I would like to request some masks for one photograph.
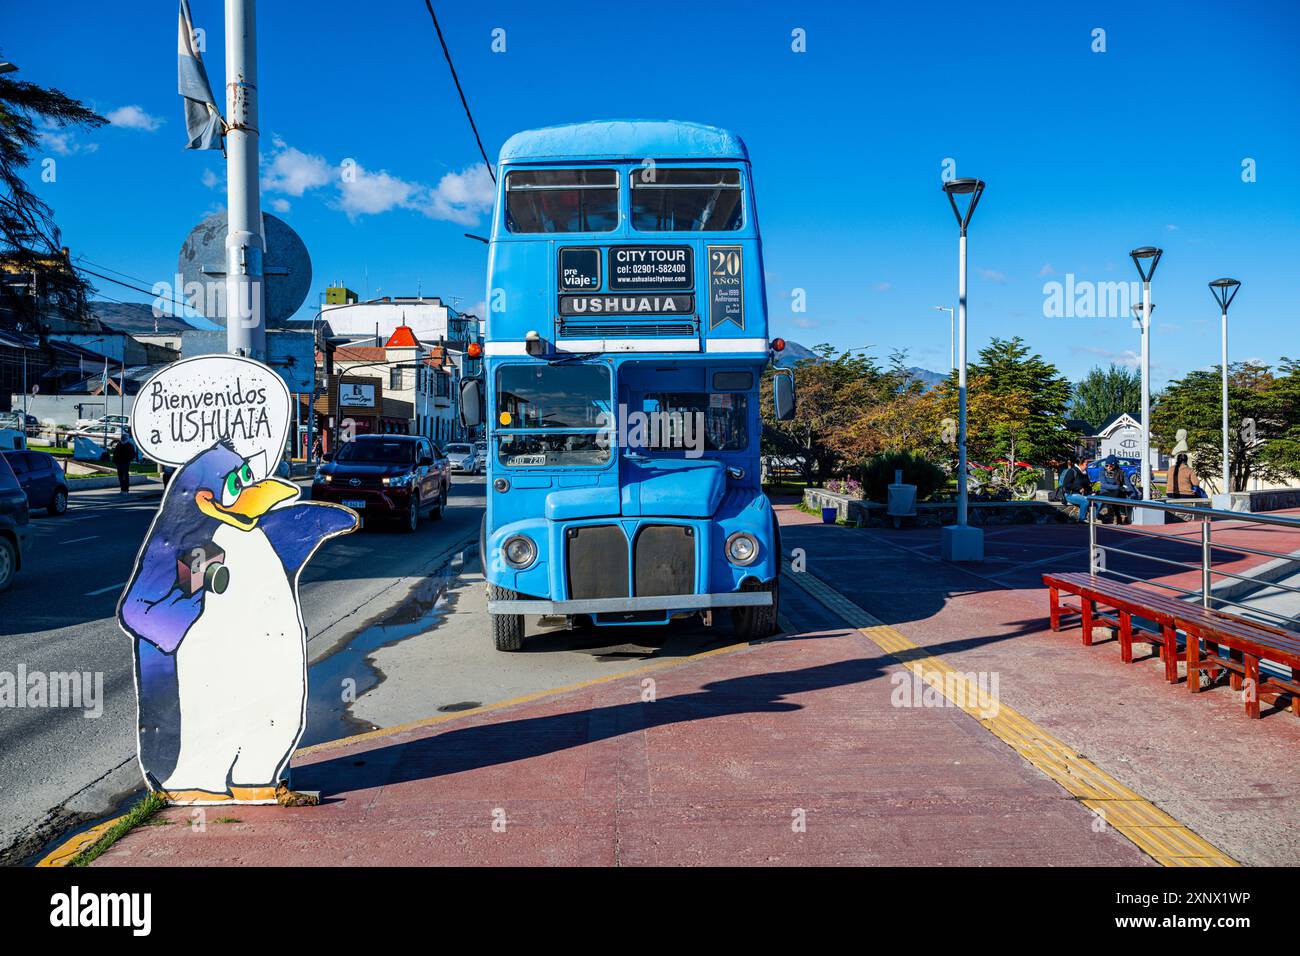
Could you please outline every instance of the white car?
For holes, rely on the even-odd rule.
[[[444,446],[444,452],[453,473],[477,474],[478,469],[478,460],[473,446],[467,443],[451,443]]]

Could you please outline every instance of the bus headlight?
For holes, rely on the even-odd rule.
[[[733,564],[739,566],[748,566],[754,563],[759,555],[759,545],[757,540],[751,535],[745,532],[736,532],[727,539],[725,548],[727,559]]]
[[[513,535],[502,544],[501,551],[503,558],[508,565],[516,569],[523,569],[529,567],[535,560],[537,556],[537,546],[529,537],[522,535]]]

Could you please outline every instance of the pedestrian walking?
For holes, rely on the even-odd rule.
[[[112,459],[116,467],[120,490],[120,494],[129,494],[130,476],[130,466],[137,456],[136,449],[129,435],[124,433],[121,439],[114,448],[112,454]]]

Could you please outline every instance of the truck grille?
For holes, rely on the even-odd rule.
[[[635,596],[650,596],[689,594],[695,592],[695,568],[696,556],[694,532],[692,528],[678,525],[645,525],[638,533],[635,544]]]
[[[627,539],[618,525],[590,526],[572,527],[567,530],[566,569],[570,598],[575,600],[596,598],[625,597],[629,595]]]

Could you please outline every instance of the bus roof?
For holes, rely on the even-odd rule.
[[[610,160],[671,160],[748,161],[747,150],[741,138],[722,128],[682,121],[638,120],[611,120],[562,125],[520,132],[507,139],[500,152],[499,163],[503,165],[538,162]]]

